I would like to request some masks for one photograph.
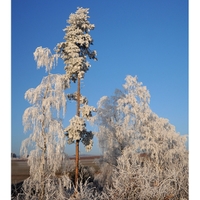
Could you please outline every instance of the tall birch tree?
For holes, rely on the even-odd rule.
[[[90,45],[93,45],[93,40],[89,32],[94,29],[95,26],[88,21],[89,15],[88,17],[89,9],[87,8],[81,8],[76,9],[78,10],[74,13],[70,14],[68,22],[69,26],[64,29],[65,33],[64,40],[66,41],[58,43],[56,47],[56,51],[64,61],[65,65],[66,77],[72,82],[77,83],[77,92],[68,95],[68,99],[77,101],[77,105],[76,114],[70,121],[70,125],[65,129],[68,139],[68,143],[76,143],[75,180],[76,185],[78,181],[79,159],[79,144],[81,140],[88,152],[92,148],[93,142],[92,140],[93,136],[92,132],[86,130],[86,125],[85,120],[89,120],[92,115],[92,111],[95,111],[95,108],[88,105],[88,100],[80,94],[80,80],[84,78],[85,73],[89,70],[90,65],[86,58],[89,58],[97,61],[96,56],[97,54],[95,50],[94,51],[90,50]]]
[[[42,79],[41,83],[36,88],[32,88],[26,91],[25,98],[32,106],[26,109],[23,115],[24,132],[30,132],[30,136],[22,142],[21,150],[20,152],[22,156],[27,157],[30,147],[31,149],[28,159],[28,164],[30,167],[30,177],[24,181],[23,186],[26,199],[34,199],[36,198],[41,200],[46,199],[63,199],[64,191],[64,186],[68,187],[70,183],[69,177],[65,176],[67,161],[65,155],[65,149],[66,141],[64,133],[64,129],[62,123],[62,118],[65,114],[66,108],[66,99],[64,91],[69,85],[65,75],[53,74],[50,73],[57,60],[58,56],[51,54],[51,51],[47,48],[38,47],[34,53],[34,59],[36,60],[38,68],[44,67],[48,75]],[[60,179],[55,175],[59,171],[62,175]]]

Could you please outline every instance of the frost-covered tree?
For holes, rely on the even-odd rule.
[[[127,76],[123,91],[117,90],[114,96],[101,98],[98,104],[97,114],[95,117],[96,122],[99,126],[99,131],[97,135],[100,145],[103,149],[104,161],[111,167],[110,176],[105,176],[103,169],[98,179],[101,184],[107,184],[106,191],[107,199],[175,199],[188,198],[188,152],[185,145],[186,137],[177,133],[174,126],[170,124],[168,120],[157,116],[149,107],[150,95],[148,89],[142,83],[137,81],[137,77]]]
[[[87,60],[87,56],[88,58],[96,60],[96,51],[91,51],[89,46],[93,44],[93,40],[89,32],[94,29],[95,26],[88,21],[89,16],[88,15],[88,8],[78,8],[76,13],[70,14],[68,22],[69,26],[64,29],[65,33],[64,39],[65,41],[57,44],[56,51],[64,61],[65,65],[66,76],[69,80],[73,82],[77,82],[77,92],[68,95],[69,99],[77,101],[77,107],[76,116],[70,120],[70,125],[65,129],[68,139],[68,143],[72,143],[76,140],[76,164],[75,183],[76,185],[78,180],[79,160],[79,144],[80,140],[85,146],[87,151],[91,149],[93,144],[92,140],[93,136],[92,132],[86,130],[86,126],[85,119],[88,120],[92,117],[92,111],[95,111],[94,107],[87,106],[88,100],[80,94],[80,80],[84,78],[85,73],[89,70],[90,65]],[[80,107],[82,103],[83,107]]]
[[[150,100],[150,95],[146,87],[141,85],[142,83],[137,82],[137,77],[126,76],[126,84],[124,84],[124,91],[117,89],[112,97],[103,96],[98,103],[97,115],[93,118],[98,126],[99,130],[97,134],[99,141],[100,146],[103,150],[104,156],[104,160],[112,164],[116,165],[117,157],[121,155],[124,148],[132,144],[135,138],[138,134],[141,126],[141,120],[145,121],[150,111],[148,104]]]
[[[36,88],[32,88],[26,91],[25,98],[32,106],[26,109],[23,115],[24,132],[30,132],[30,136],[22,142],[21,151],[22,156],[26,157],[30,147],[31,149],[28,159],[28,164],[30,167],[30,177],[23,182],[23,187],[26,199],[63,199],[64,191],[64,186],[68,188],[70,185],[70,179],[65,175],[67,164],[70,168],[69,160],[66,159],[65,150],[66,141],[61,117],[65,115],[66,105],[66,99],[64,91],[69,85],[65,75],[51,74],[50,72],[58,57],[55,53],[53,56],[48,48],[38,47],[34,53],[34,58],[37,63],[37,67],[39,68],[44,66],[48,75],[42,79],[41,83]],[[62,175],[59,179],[56,174],[59,172]]]

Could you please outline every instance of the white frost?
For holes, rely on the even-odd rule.
[[[51,50],[47,48],[37,47],[34,53],[34,59],[36,60],[37,64],[37,68],[39,68],[45,66],[46,71],[49,72],[51,71],[53,66],[55,66],[56,62],[57,62],[58,56],[57,54],[52,55]]]
[[[76,82],[77,78],[84,78],[85,73],[89,70],[90,65],[87,61],[86,59],[87,55],[90,59],[92,59],[96,60],[96,56],[97,54],[95,50],[93,51],[90,50],[90,46],[93,42],[92,38],[89,34],[90,30],[94,30],[94,25],[89,23],[88,18],[89,18],[88,13],[89,8],[78,8],[75,14],[71,14],[68,21],[66,21],[70,24],[63,30],[67,33],[66,34],[64,38],[66,41],[57,44],[56,51],[64,61],[66,65],[65,67],[67,78],[68,78],[73,81]]]

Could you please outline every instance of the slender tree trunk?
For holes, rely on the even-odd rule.
[[[47,161],[46,158],[47,160],[46,155],[46,136],[44,139],[44,148],[42,154],[42,172],[41,185],[42,183],[41,188],[41,194],[40,199],[43,200],[45,199],[45,184],[46,174],[45,170]]]
[[[77,188],[78,183],[79,167],[79,142],[81,141],[77,140],[76,141],[76,153],[75,168],[75,187]],[[81,117],[80,116],[80,78],[78,78],[78,82],[77,85],[78,83],[77,90],[77,116]]]
[[[43,107],[43,118],[44,116],[42,123],[42,134],[44,141],[42,151],[42,164],[41,181],[41,193],[39,199],[40,200],[44,200],[45,198],[45,184],[46,174],[45,170],[47,162],[47,158],[46,154],[47,148],[47,144],[45,130],[45,107]],[[49,85],[48,85],[45,92],[43,99],[43,100],[46,99],[49,88]],[[50,84],[50,79],[49,74],[48,72],[48,78]]]
[[[43,114],[44,118],[42,122],[42,133],[44,141],[42,149],[42,165],[41,169],[42,167],[41,171],[42,169],[41,174],[41,190],[39,198],[39,200],[43,200],[45,196],[45,171],[47,161],[46,160],[46,148],[47,150],[46,139],[45,130],[43,129],[45,129],[44,125],[45,113],[44,106],[43,108]],[[45,97],[44,98],[45,100]]]

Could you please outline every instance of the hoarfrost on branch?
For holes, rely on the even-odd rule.
[[[75,82],[79,78],[84,78],[84,74],[88,71],[90,66],[89,62],[86,61],[87,56],[91,59],[97,60],[96,56],[97,54],[95,50],[90,50],[89,47],[93,44],[93,40],[91,36],[89,34],[90,30],[93,30],[95,26],[88,21],[89,16],[88,15],[88,8],[78,8],[75,14],[71,14],[68,21],[66,21],[70,24],[63,30],[67,33],[66,34],[64,38],[67,42],[62,42],[57,44],[56,49],[56,51],[64,61],[65,65],[66,74],[69,79]]]

